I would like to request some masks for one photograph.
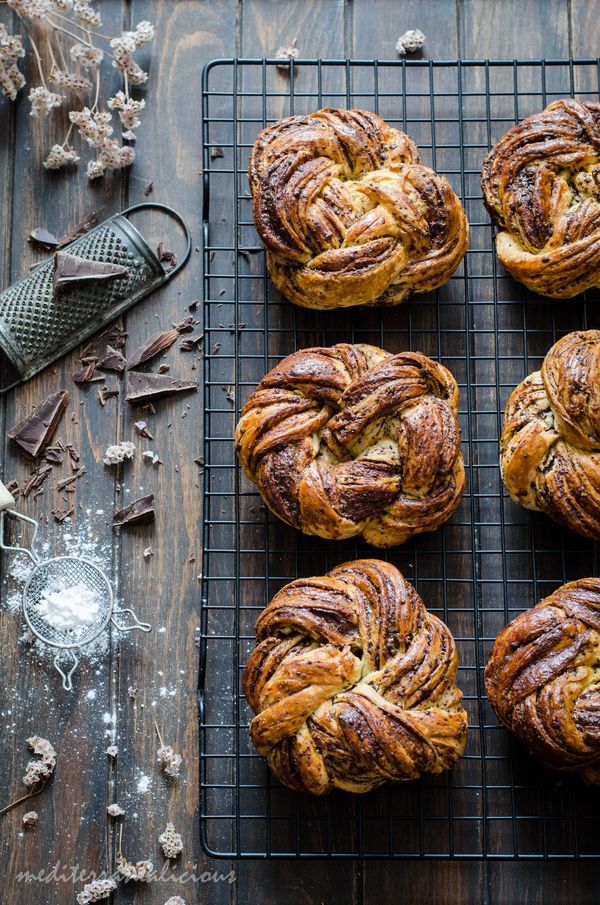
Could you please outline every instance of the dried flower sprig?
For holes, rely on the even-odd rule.
[[[182,758],[180,754],[176,753],[172,747],[164,744],[161,734],[155,722],[155,729],[160,745],[157,751],[157,758],[162,770],[169,778],[178,779],[180,775],[180,770],[182,763]]]
[[[158,837],[159,844],[160,844],[165,858],[169,859],[173,859],[177,858],[183,849],[183,843],[182,836],[176,832],[173,823],[167,822],[165,829]]]
[[[146,84],[148,76],[133,56],[137,50],[147,45],[154,38],[154,27],[149,21],[140,22],[134,30],[112,37],[97,30],[102,25],[100,13],[91,0],[5,0],[23,22],[36,64],[40,82],[29,90],[30,115],[35,118],[46,118],[57,108],[68,106],[70,125],[63,143],[54,143],[42,162],[46,169],[57,170],[79,162],[80,157],[69,142],[73,131],[95,151],[94,159],[87,162],[87,174],[90,179],[101,177],[107,171],[131,166],[135,158],[135,148],[122,142],[135,140],[145,102],[143,98],[132,98],[129,87]],[[16,63],[25,54],[22,37],[10,35],[5,27],[0,24],[0,92],[13,101],[26,81]],[[107,57],[123,76],[123,89],[107,100],[107,108],[102,110],[99,104],[101,72],[100,68]],[[43,36],[46,42],[51,62],[49,72],[45,69],[37,42]],[[122,128],[120,141],[114,137],[113,111],[118,112],[118,123]],[[83,101],[95,88],[95,97],[92,103]],[[77,107],[73,107],[70,97],[76,99]],[[100,47],[98,39],[105,42],[106,47]]]
[[[7,813],[19,804],[39,794],[44,788],[56,765],[56,752],[49,741],[39,736],[33,736],[26,740],[28,745],[39,760],[29,760],[22,782],[31,789],[27,794],[18,798],[0,809],[0,817]]]
[[[117,882],[111,877],[106,878],[99,878],[85,885],[83,889],[76,897],[76,902],[80,905],[85,905],[106,899],[117,889]]]

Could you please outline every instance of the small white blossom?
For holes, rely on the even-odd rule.
[[[115,818],[124,815],[125,813],[124,809],[120,807],[117,803],[113,803],[107,807],[107,812],[110,816]]]
[[[86,69],[98,67],[104,59],[104,54],[101,49],[84,45],[80,43],[74,43],[70,49],[70,56],[72,61],[79,63]]]
[[[7,0],[8,6],[24,17],[32,19],[43,18],[50,10],[50,0]]]
[[[71,10],[73,5],[73,0],[49,0],[50,5],[51,9],[60,12],[67,12]]]
[[[0,64],[0,89],[3,95],[13,101],[16,99],[18,90],[24,86],[26,82],[23,75],[18,68],[16,64],[6,67]]]
[[[137,25],[133,33],[134,39],[137,47],[139,48],[144,46],[154,38],[154,26],[148,21],[144,20]]]
[[[69,72],[61,69],[57,66],[53,64],[48,80],[52,83],[64,88],[70,89],[74,91],[88,91],[92,89],[92,82],[88,79],[75,73]]]
[[[183,849],[183,843],[181,835],[175,831],[174,823],[167,822],[165,829],[159,836],[158,840],[166,859],[176,859]]]
[[[85,905],[106,899],[117,889],[117,883],[112,877],[93,880],[95,881],[84,885],[83,891],[76,896],[77,905]]]
[[[43,162],[43,166],[47,169],[59,169],[70,163],[74,163],[78,162],[80,158],[70,146],[65,147],[61,145],[55,144],[52,147],[47,157]]]
[[[73,5],[73,11],[76,17],[87,26],[94,28],[101,26],[101,18],[99,13],[90,6],[90,0],[74,0]]]
[[[32,760],[27,763],[26,770],[22,780],[25,785],[31,788],[50,776],[54,770],[56,763],[56,753],[53,747],[49,741],[39,736],[33,736],[27,739],[27,744],[41,760]]]
[[[277,65],[277,69],[287,70],[288,68],[289,61],[293,59],[297,59],[299,55],[299,50],[293,45],[289,46],[283,46],[279,47],[275,55],[275,58],[286,62]]]
[[[53,108],[60,107],[63,101],[63,96],[52,92],[43,86],[39,86],[30,90],[29,99],[31,106],[30,117],[40,118],[48,115]]]
[[[107,104],[110,109],[118,109],[120,121],[127,129],[136,129],[141,123],[139,115],[145,106],[145,99],[137,100],[127,98],[123,91],[119,91],[114,97],[108,99]]]
[[[28,827],[32,827],[36,825],[38,820],[38,813],[35,811],[28,811],[23,815],[22,820],[24,826]]]
[[[171,778],[179,778],[182,761],[181,755],[175,753],[172,747],[167,745],[161,745],[157,752],[157,759],[164,773]]]
[[[115,745],[111,745],[106,749],[106,753],[109,757],[113,758],[116,758],[118,754],[118,747]]]
[[[138,861],[136,864],[126,861],[122,855],[117,859],[117,872],[126,880],[130,880],[142,882],[147,882],[153,873],[154,867],[152,861]]]
[[[186,905],[185,901],[182,897],[178,896],[171,896],[163,905]]]
[[[90,179],[94,179],[103,176],[106,168],[97,160],[93,160],[88,162],[87,169],[87,177]]]
[[[396,44],[396,49],[401,56],[421,50],[424,46],[426,38],[423,32],[417,29],[413,29],[405,32],[398,40]]]
[[[109,446],[106,450],[103,461],[105,465],[114,465],[122,463],[126,459],[133,459],[136,449],[135,444],[131,441],[122,441],[118,444]]]

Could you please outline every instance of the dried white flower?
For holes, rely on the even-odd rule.
[[[89,145],[95,148],[102,149],[107,143],[114,130],[111,123],[111,114],[106,111],[97,111],[93,113],[88,107],[84,107],[81,111],[69,111],[69,119],[76,126],[81,137],[85,139]]]
[[[106,754],[111,757],[113,758],[117,757],[118,753],[118,747],[115,745],[110,745],[106,750]]]
[[[47,169],[59,169],[70,163],[77,163],[80,158],[70,146],[66,146],[55,144],[52,147],[47,157],[43,162],[43,166]]]
[[[24,57],[25,53],[23,46],[21,37],[10,35],[4,25],[0,24],[0,62],[6,63],[11,62],[16,62],[19,58]]]
[[[279,47],[275,55],[276,60],[277,59],[285,60],[285,63],[277,64],[277,68],[282,70],[289,71],[289,61],[293,59],[297,59],[299,55],[299,50],[295,47],[295,41],[292,45]]]
[[[0,89],[3,95],[13,101],[15,100],[19,89],[24,86],[26,82],[24,77],[18,68],[16,64],[6,67],[0,64]]]
[[[149,860],[143,861],[139,861],[135,864],[128,862],[121,854],[117,860],[117,871],[125,880],[129,880],[143,882],[147,882],[150,878],[154,869],[153,863]]]
[[[70,89],[74,91],[88,91],[92,89],[92,82],[88,79],[80,75],[61,69],[57,66],[53,64],[48,80],[52,83],[64,88]]]
[[[50,0],[7,0],[8,6],[24,17],[32,19],[43,18],[50,10]]]
[[[117,803],[113,803],[107,807],[107,812],[110,816],[115,818],[124,815],[125,813],[124,809],[120,807]]]
[[[136,46],[139,48],[144,46],[154,38],[154,26],[148,21],[144,20],[139,23],[131,34],[133,35]]]
[[[396,44],[396,49],[401,56],[421,50],[424,46],[426,38],[423,32],[417,29],[407,30],[403,35],[401,35]]]
[[[48,115],[53,108],[60,107],[63,101],[63,96],[50,91],[42,86],[30,89],[29,100],[31,104],[30,117],[40,118]]]
[[[147,558],[153,555],[153,551],[151,547],[145,547],[143,551],[143,558]]]
[[[143,458],[153,465],[161,464],[160,456],[152,450],[147,450],[142,453]]]
[[[87,170],[87,177],[90,179],[94,179],[103,176],[106,169],[103,164],[96,160],[88,161]]]
[[[38,813],[35,811],[28,811],[23,815],[22,820],[23,824],[27,827],[31,827],[35,826],[38,820]]]
[[[124,460],[133,458],[136,450],[135,444],[131,441],[122,441],[118,444],[109,446],[106,450],[103,461],[105,465],[114,465],[122,463]]]
[[[122,133],[122,138],[125,140],[130,141],[134,141],[138,140],[136,135],[133,131],[129,130]]]
[[[175,753],[172,747],[167,745],[161,745],[157,752],[157,759],[164,773],[171,778],[179,778],[182,761],[181,755]]]
[[[73,11],[76,17],[87,26],[94,28],[101,26],[101,18],[99,13],[90,6],[90,0],[74,0],[73,5]]]
[[[87,69],[96,67],[100,65],[104,58],[104,53],[100,48],[84,45],[78,42],[71,46],[69,53],[72,61],[78,63]]]
[[[178,896],[171,896],[163,905],[186,905],[185,901],[182,897]]]
[[[117,883],[112,877],[97,879],[89,883],[84,885],[83,891],[76,896],[77,905],[88,905],[93,902],[100,901],[108,898],[117,888]]]
[[[39,736],[33,736],[27,739],[27,744],[41,760],[30,760],[26,766],[26,771],[23,777],[23,783],[29,787],[33,787],[51,775],[56,765],[56,753],[53,747],[49,741]]]
[[[108,99],[107,104],[110,109],[117,109],[119,112],[119,117],[121,122],[126,128],[131,130],[137,128],[141,123],[139,115],[145,106],[145,100],[136,100],[126,97],[123,91],[119,91],[115,96]]]
[[[167,822],[165,829],[159,836],[158,840],[161,846],[165,858],[170,859],[177,858],[183,848],[183,841],[181,835],[175,831],[175,827],[171,822]]]
[[[73,0],[49,0],[49,2],[51,9],[60,12],[67,12],[71,10],[73,5]]]

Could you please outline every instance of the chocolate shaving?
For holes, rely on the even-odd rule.
[[[109,371],[113,371],[120,374],[124,372],[126,365],[126,359],[120,351],[107,344],[106,348],[106,352],[103,358],[98,363],[98,368]]]
[[[141,436],[152,440],[154,435],[148,430],[146,422],[142,420],[134,422],[134,425],[138,431]]]
[[[28,456],[34,459],[38,457],[43,448],[48,444],[54,433],[62,415],[68,404],[70,394],[66,391],[60,391],[51,395],[36,407],[31,414],[8,431],[8,437],[14,441]]]
[[[224,158],[224,152],[222,147],[218,146],[213,146],[210,150],[210,155],[212,159],[220,158]]]
[[[153,182],[151,181],[146,184],[146,185],[144,189],[144,196],[147,197],[152,193],[153,189]]]
[[[60,450],[55,447],[48,447],[44,454],[45,461],[53,465],[59,465],[63,463],[63,456]]]
[[[19,485],[17,481],[13,479],[6,484],[6,490],[15,498],[21,493]]]
[[[196,348],[201,350],[204,340],[204,335],[203,333],[197,336],[185,339],[181,342],[180,347],[180,351],[185,352],[193,351]]]
[[[29,238],[30,242],[46,250],[55,249],[60,247],[60,240],[46,229],[44,228],[35,228],[30,234]]]
[[[155,511],[153,506],[154,494],[150,494],[137,499],[127,506],[115,512],[113,516],[113,526],[124,526],[145,523],[153,521],[155,516]]]
[[[54,290],[55,294],[66,288],[100,282],[104,282],[129,277],[128,269],[120,265],[78,257],[67,252],[58,251],[54,256]]]
[[[193,332],[194,328],[198,322],[192,315],[187,315],[182,321],[178,323],[174,323],[173,326],[178,332],[180,334]]]
[[[156,251],[158,259],[160,263],[167,266],[163,267],[164,271],[167,273],[174,269],[177,264],[178,259],[176,253],[165,248],[162,242],[158,246]]]
[[[51,510],[51,513],[54,517],[57,522],[60,523],[64,522],[66,518],[72,516],[75,510],[73,506],[67,508],[58,508]]]
[[[99,404],[104,407],[107,400],[119,396],[119,389],[116,387],[108,387],[104,386],[98,390],[97,397]]]
[[[101,381],[105,379],[103,375],[99,373],[96,369],[97,362],[95,358],[91,358],[85,367],[78,371],[73,373],[72,378],[75,383],[82,384]]]
[[[79,452],[74,448],[72,444],[68,443],[66,446],[70,458],[73,463],[78,463],[81,457]]]
[[[32,490],[40,487],[48,477],[52,471],[52,465],[47,465],[38,468],[34,471],[28,481],[23,486],[21,489],[21,494],[23,498],[26,498]]]
[[[163,375],[131,371],[127,373],[126,401],[131,403],[144,404],[151,400],[169,396],[182,392],[197,391],[198,387],[197,381],[191,381]]]

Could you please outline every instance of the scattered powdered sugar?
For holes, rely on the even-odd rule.
[[[148,792],[150,788],[151,780],[149,776],[145,774],[142,774],[139,779],[137,785],[137,792],[140,794],[144,794]]]
[[[52,627],[60,630],[64,630],[87,627],[97,620],[101,602],[97,592],[83,581],[67,587],[60,584],[55,577],[52,583],[43,589],[37,607],[38,614]]]

